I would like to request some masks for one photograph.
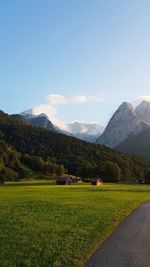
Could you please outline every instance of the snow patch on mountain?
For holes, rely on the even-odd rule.
[[[82,134],[95,135],[100,134],[104,131],[104,127],[96,123],[86,123],[78,121],[75,121],[75,122],[68,124],[68,131],[75,134]]]
[[[25,117],[29,117],[27,118],[32,117],[34,116],[33,109],[29,109],[29,110],[24,111],[19,114],[20,116]]]

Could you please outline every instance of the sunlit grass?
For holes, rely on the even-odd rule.
[[[49,185],[45,182],[36,184],[32,183],[21,184],[17,186],[14,184],[0,187],[0,248],[1,252],[0,263],[0,267],[59,267],[82,266],[86,259],[93,251],[111,232],[120,222],[126,216],[139,205],[150,198],[150,187],[145,185],[123,185],[109,184],[99,187],[88,185],[66,186],[59,186]]]

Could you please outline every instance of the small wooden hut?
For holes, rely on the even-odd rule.
[[[99,178],[95,178],[91,179],[91,185],[94,185],[99,186],[103,185],[103,181]]]
[[[59,185],[70,185],[74,183],[72,177],[68,176],[60,176],[62,177],[58,177],[56,180],[56,184]]]
[[[79,177],[73,177],[72,179],[74,183],[74,184],[83,183],[82,179]]]

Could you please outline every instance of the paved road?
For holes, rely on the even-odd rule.
[[[144,204],[137,209],[126,219],[124,221],[103,244],[97,251],[93,254],[85,265],[85,267],[150,267],[150,201]]]

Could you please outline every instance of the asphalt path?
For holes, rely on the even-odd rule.
[[[150,201],[145,203],[138,208],[121,223],[118,227],[112,234],[99,248],[88,260],[84,267],[150,267]]]

